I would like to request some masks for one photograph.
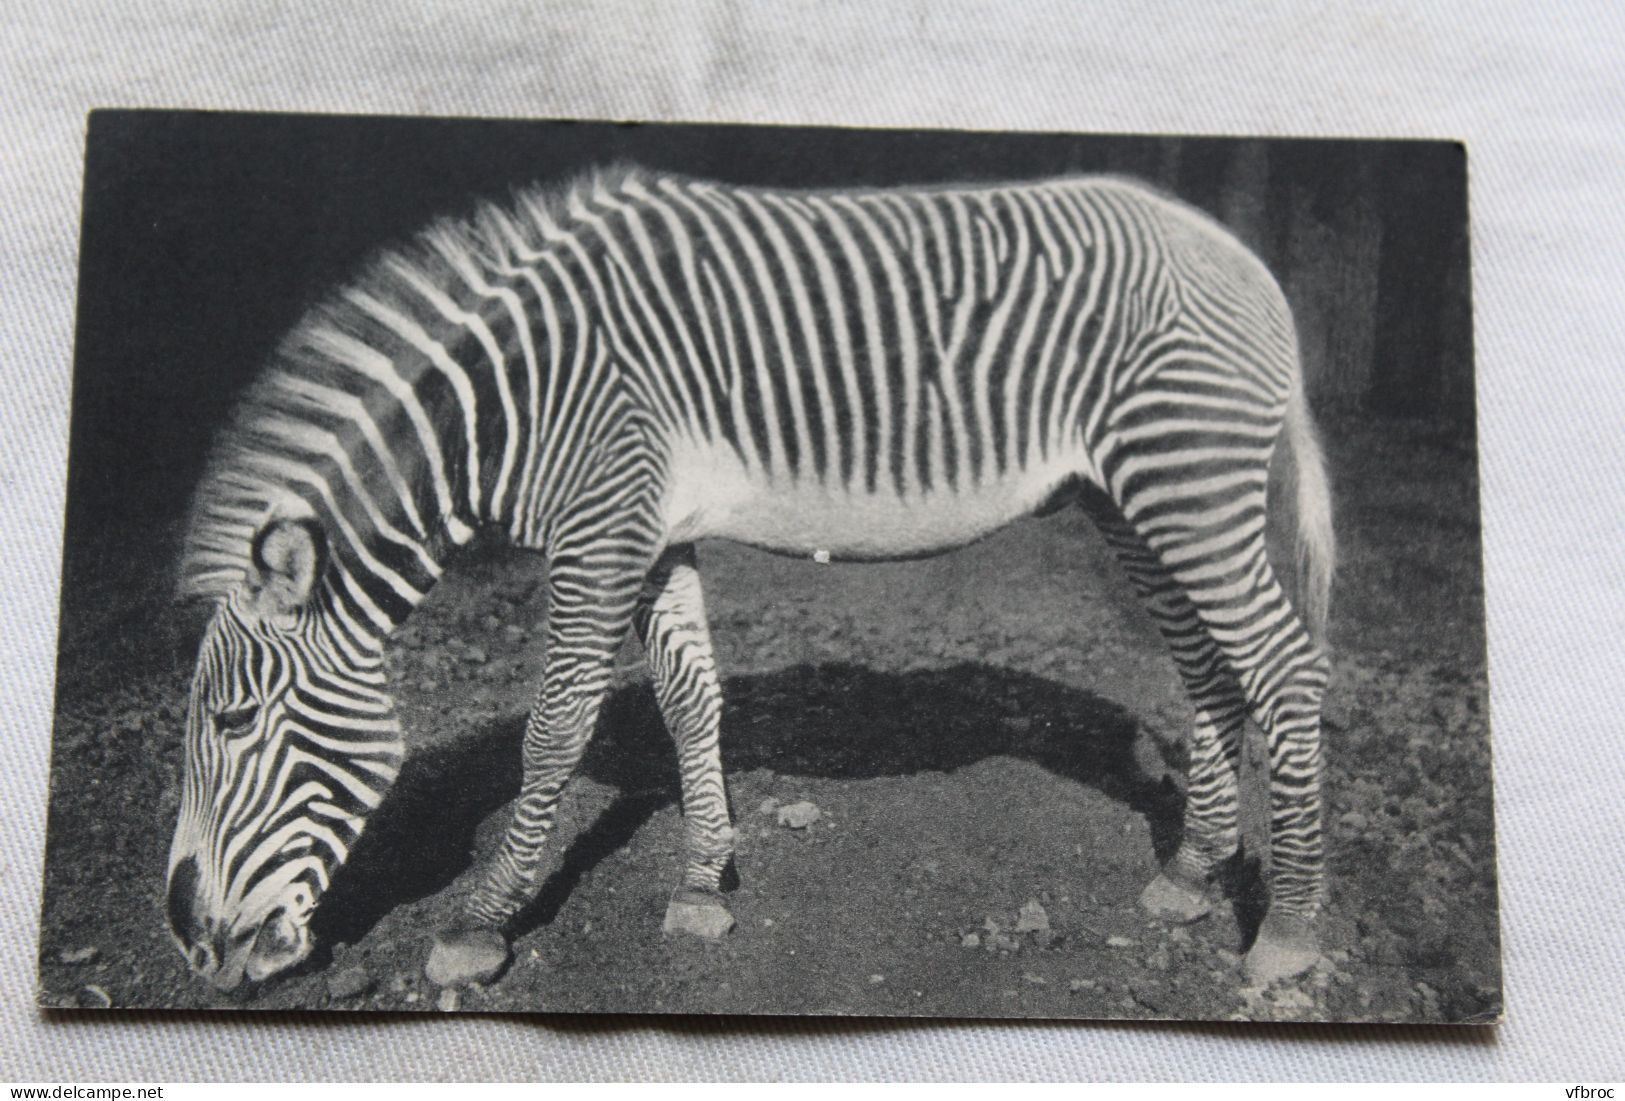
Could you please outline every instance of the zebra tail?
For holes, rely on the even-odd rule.
[[[1297,378],[1289,394],[1284,423],[1284,437],[1288,475],[1295,488],[1296,605],[1316,643],[1324,646],[1332,580],[1335,568],[1335,544],[1332,503],[1324,459],[1304,393],[1301,377]]]

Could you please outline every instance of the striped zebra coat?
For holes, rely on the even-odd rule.
[[[170,859],[169,924],[195,970],[223,988],[278,973],[310,953],[309,916],[395,775],[403,752],[381,659],[385,642],[479,528],[546,556],[548,662],[524,737],[522,790],[496,856],[429,958],[429,976],[444,985],[491,978],[509,955],[504,925],[537,891],[559,796],[585,751],[625,635],[641,635],[680,763],[688,857],[665,918],[667,933],[719,937],[733,925],[719,886],[733,854],[719,739],[723,706],[693,547],[719,537],[789,554],[872,561],[935,554],[980,538],[1018,518],[1074,500],[1088,507],[1164,634],[1194,704],[1184,840],[1140,901],[1174,922],[1204,915],[1213,868],[1237,849],[1238,747],[1249,718],[1265,731],[1270,756],[1271,904],[1246,963],[1255,981],[1297,974],[1317,958],[1313,924],[1323,897],[1319,717],[1327,664],[1317,642],[1333,566],[1329,495],[1303,394],[1290,310],[1264,265],[1207,217],[1129,181],[1093,177],[1013,185],[807,192],[739,187],[619,170],[431,227],[318,307],[292,332],[224,430],[196,496],[183,562],[184,591],[216,602],[191,690],[183,803]],[[1298,599],[1287,599],[1263,544],[1272,458],[1283,451],[1298,528]]]

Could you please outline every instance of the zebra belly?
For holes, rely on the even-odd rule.
[[[1046,461],[974,487],[902,494],[887,486],[872,492],[754,473],[732,456],[697,450],[674,456],[672,487],[666,501],[667,534],[673,544],[703,538],[723,538],[784,554],[854,560],[876,560],[928,556],[973,542],[1045,506],[1077,482],[1085,465],[1078,459]]]

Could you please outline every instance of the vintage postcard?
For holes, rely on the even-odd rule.
[[[1477,476],[1465,149],[1448,142],[1270,140],[103,111],[89,119],[40,988],[45,1006],[1495,1022],[1502,1008]]]

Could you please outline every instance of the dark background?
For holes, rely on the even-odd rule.
[[[1339,406],[1422,420],[1453,437],[1469,438],[1474,428],[1464,147],[1450,143],[1135,137],[161,112],[101,111],[91,115],[87,157],[68,497],[69,558],[84,530],[123,517],[153,519],[183,510],[215,425],[302,311],[384,245],[404,238],[437,216],[470,211],[478,198],[503,199],[512,188],[568,178],[593,166],[624,162],[731,182],[796,187],[1029,179],[1069,173],[1114,172],[1145,179],[1220,218],[1259,254],[1281,280],[1298,320],[1311,399],[1322,409]]]

